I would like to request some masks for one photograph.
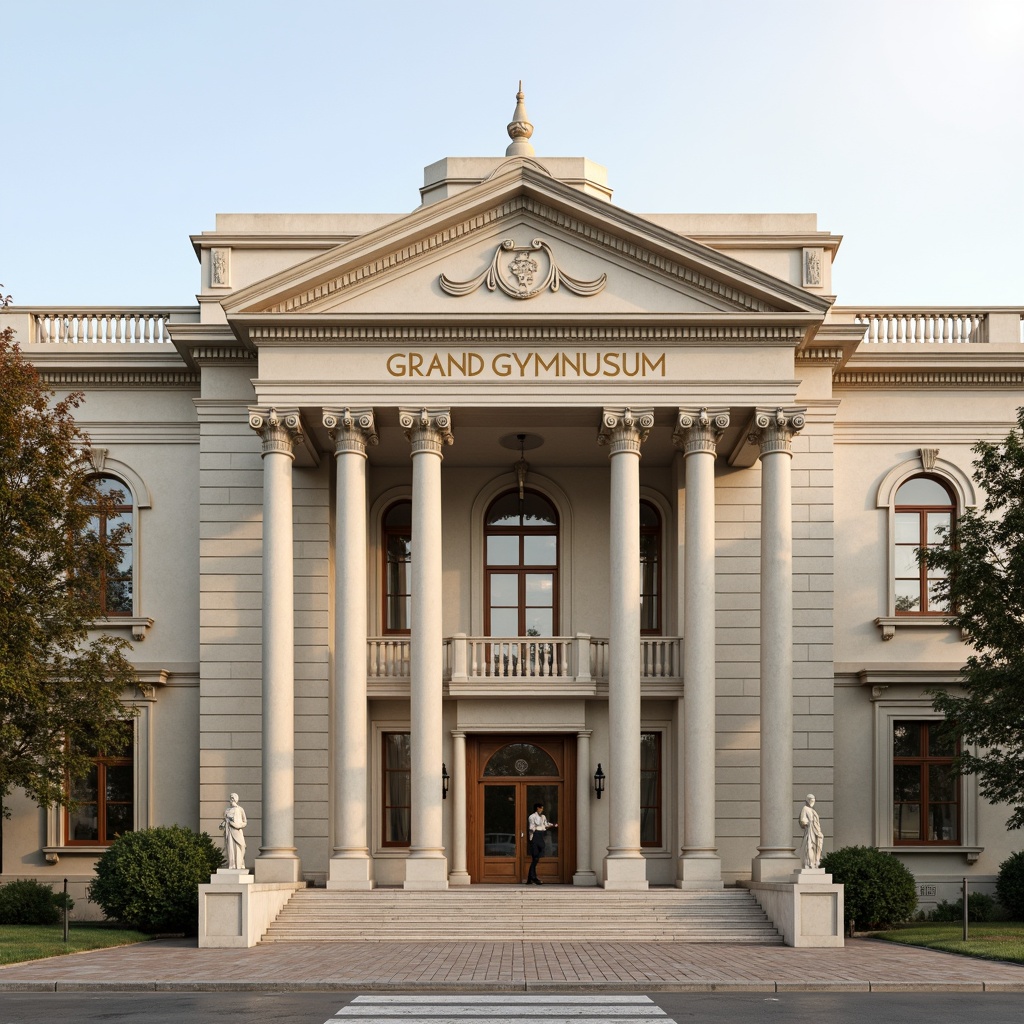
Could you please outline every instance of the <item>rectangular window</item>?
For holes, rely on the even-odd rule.
[[[120,834],[133,830],[135,821],[135,769],[133,744],[129,744],[117,757],[92,750],[92,765],[87,775],[72,784],[71,793],[76,803],[75,809],[65,811],[65,832],[67,845],[110,845]],[[132,723],[126,723],[126,729],[133,730]]]
[[[952,762],[958,751],[958,744],[945,738],[940,721],[894,720],[892,724],[893,756],[893,844],[958,844],[960,840],[960,778],[952,771]]]
[[[660,847],[662,843],[662,809],[661,732],[642,732],[641,737],[641,847]]]
[[[382,845],[392,847],[406,847],[410,846],[411,785],[410,733],[382,733],[383,773],[383,826]]]

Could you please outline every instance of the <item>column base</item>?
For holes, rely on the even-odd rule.
[[[255,860],[253,869],[256,883],[298,883],[302,881],[301,872],[301,863],[298,857],[293,854],[289,855],[265,855],[261,853]]]
[[[634,891],[647,890],[649,887],[646,875],[646,860],[641,856],[628,857],[614,856],[609,855],[604,860],[604,878],[603,887],[608,890],[630,890]]]
[[[443,856],[429,857],[418,857],[410,856],[406,861],[404,888],[408,890],[444,890],[448,888],[447,858]]]
[[[373,862],[366,853],[361,855],[333,856],[329,862],[326,889],[357,891],[374,889],[376,884],[373,875]]]
[[[778,848],[759,848],[759,855],[752,860],[752,882],[790,882],[793,874],[801,870],[801,862],[792,849]]]
[[[448,882],[450,886],[469,886],[471,883],[471,879],[467,871],[452,871],[448,877]]]
[[[683,890],[713,890],[722,889],[724,885],[721,875],[721,859],[714,852],[697,854],[684,854],[679,858],[675,886]]]
[[[577,871],[573,876],[572,885],[582,887],[596,887],[598,883],[596,872],[590,870],[586,871]]]

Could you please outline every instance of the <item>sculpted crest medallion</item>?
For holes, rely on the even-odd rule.
[[[468,281],[454,281],[442,274],[439,279],[439,285],[444,292],[453,296],[464,296],[476,291],[482,284],[490,291],[500,290],[513,299],[530,299],[546,291],[557,292],[562,287],[576,295],[587,297],[598,294],[605,286],[608,277],[605,273],[591,281],[584,281],[571,277],[558,267],[550,245],[542,239],[534,239],[529,245],[519,246],[511,239],[505,239],[496,249],[490,265],[482,274]]]

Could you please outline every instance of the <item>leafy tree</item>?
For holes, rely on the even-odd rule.
[[[939,597],[947,599],[953,622],[963,630],[973,650],[962,672],[963,697],[943,691],[931,691],[934,708],[947,718],[947,731],[978,747],[980,753],[960,752],[953,766],[961,775],[977,774],[982,794],[990,800],[1015,807],[1006,824],[1012,829],[1024,826],[1024,408],[1018,410],[1017,425],[1001,443],[979,442],[975,447],[974,476],[986,495],[981,509],[968,509],[957,519],[953,544],[918,553],[922,563],[945,574],[935,587]]]
[[[58,402],[20,351],[10,330],[0,332],[0,811],[8,818],[7,797],[18,788],[43,807],[65,801],[66,786],[90,770],[90,752],[116,753],[124,742],[122,692],[136,683],[135,673],[125,654],[128,641],[107,636],[89,637],[90,624],[100,616],[97,582],[107,568],[116,576],[119,542],[124,541],[125,526],[101,538],[94,527],[96,513],[111,508],[121,495],[101,493],[89,476],[93,471],[85,450],[89,441],[72,419],[82,395],[72,394]]]

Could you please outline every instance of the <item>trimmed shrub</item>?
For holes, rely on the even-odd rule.
[[[96,864],[96,878],[89,886],[89,897],[102,908],[106,916],[128,926],[144,931],[195,934],[198,923],[198,885],[209,881],[209,877],[223,862],[223,855],[207,833],[196,833],[187,828],[175,825],[124,833],[118,837]]]
[[[833,880],[844,885],[845,917],[862,930],[880,928],[906,921],[915,911],[917,904],[916,882],[912,873],[895,857],[873,847],[849,846],[831,852],[822,859],[821,866],[833,876]]]
[[[68,911],[74,907],[74,901],[62,892],[56,892],[48,885],[32,879],[19,879],[0,886],[0,925],[24,924],[29,925],[51,925],[59,922],[66,901]]]
[[[1001,863],[996,884],[996,897],[1014,921],[1024,921],[1024,851],[1018,851]]]
[[[987,922],[993,920],[996,914],[997,906],[995,899],[987,894],[976,892],[968,893],[968,920],[974,922]],[[963,899],[961,898],[952,903],[943,900],[939,903],[929,916],[929,920],[936,922],[961,922],[963,918]]]

